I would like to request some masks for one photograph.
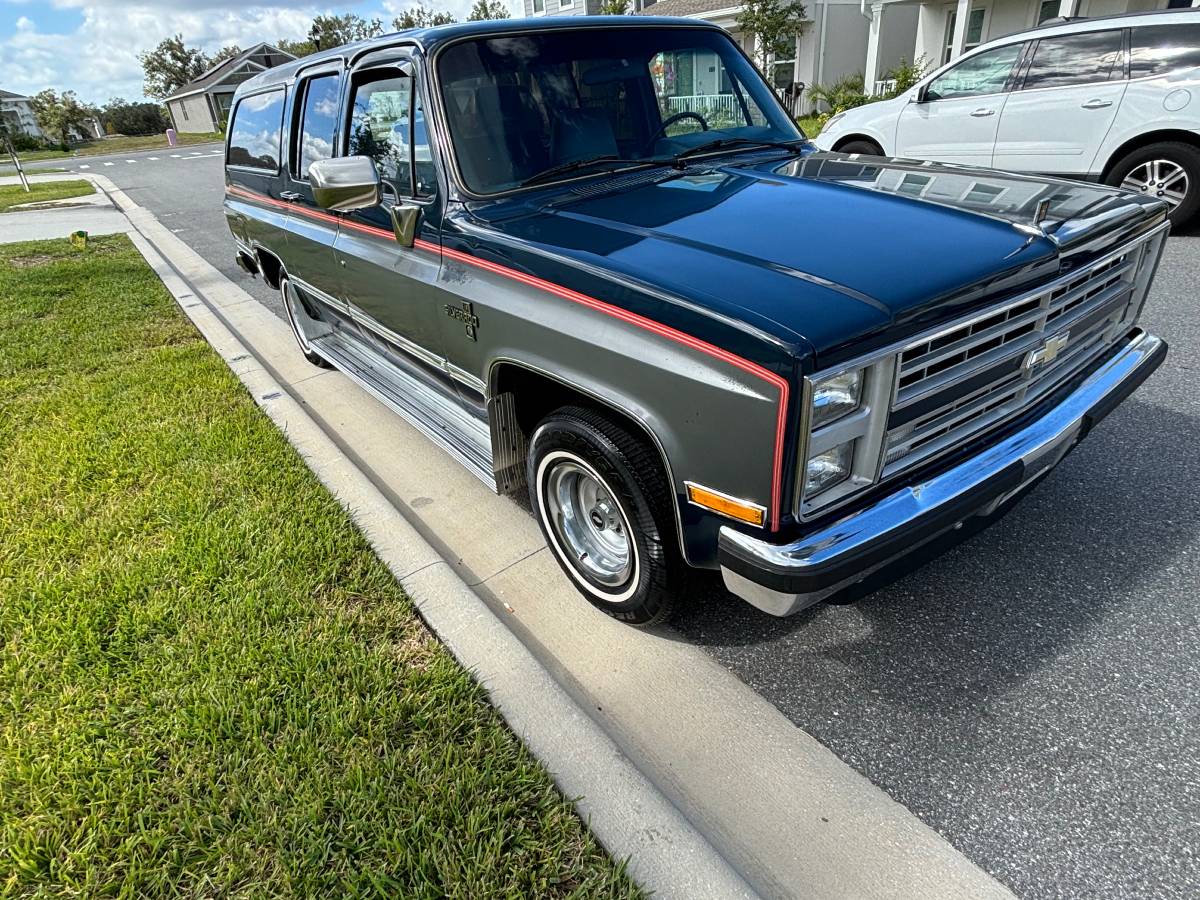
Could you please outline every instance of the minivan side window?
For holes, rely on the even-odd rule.
[[[338,121],[338,95],[340,76],[335,73],[311,78],[307,81],[298,141],[298,151],[295,156],[295,176],[306,180],[311,163],[333,156]]]
[[[281,156],[284,97],[284,89],[274,90],[242,98],[235,109],[231,126],[227,164],[274,172],[278,172]]]
[[[1163,74],[1178,70],[1200,67],[1200,24],[1171,24],[1164,25],[1137,27],[1131,29],[1131,79]]]
[[[1037,44],[1022,87],[1026,90],[1102,82],[1123,78],[1123,36],[1120,29],[1072,34],[1042,39]]]
[[[433,195],[436,182],[426,122],[419,92],[412,77],[392,68],[369,73],[356,80],[352,90],[347,155],[369,155],[375,162],[382,180],[401,196],[428,197]]]
[[[927,100],[950,99],[960,97],[989,95],[1002,92],[1023,45],[1019,43],[984,51],[966,59],[940,75],[929,83],[926,93]]]

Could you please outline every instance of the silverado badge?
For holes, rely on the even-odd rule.
[[[462,301],[460,307],[450,304],[444,305],[444,310],[449,317],[459,320],[465,324],[467,336],[473,341],[477,340],[477,329],[479,325],[479,319],[473,312],[473,303],[466,301]]]

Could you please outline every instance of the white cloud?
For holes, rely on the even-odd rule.
[[[336,8],[314,5],[293,6],[289,0],[252,0],[251,6],[238,6],[228,0],[161,0],[155,3],[120,0],[51,0],[52,7],[76,9],[84,21],[70,34],[38,30],[36,13],[18,18],[15,32],[0,38],[0,71],[3,75],[3,89],[30,95],[48,87],[58,90],[73,90],[85,101],[101,103],[116,95],[132,100],[142,97],[142,70],[136,54],[153,48],[161,39],[180,33],[188,46],[198,46],[211,53],[231,43],[245,48],[260,42],[304,37],[314,15],[352,11],[367,18],[379,17],[389,29],[392,18],[415,4],[415,0],[381,0],[380,7],[366,8],[356,4]],[[451,11],[459,20],[465,19],[474,0],[431,0],[430,7]],[[506,0],[514,16],[522,15],[522,0]],[[26,0],[0,0],[6,3],[22,3]]]
[[[162,39],[180,32],[187,44],[212,52],[233,42],[245,48],[260,41],[302,37],[319,8],[254,6],[247,8],[182,9],[177,5],[111,5],[104,1],[80,7],[83,22],[71,33],[40,32],[26,16],[18,20],[16,31],[0,41],[0,65],[4,89],[30,95],[50,86],[57,90],[73,90],[84,100],[100,103],[115,95],[134,100],[142,96],[142,70],[136,54],[153,48]]]

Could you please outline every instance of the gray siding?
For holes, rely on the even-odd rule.
[[[217,131],[217,126],[212,117],[206,95],[200,93],[169,101],[169,106],[176,130],[181,133],[205,133]]]
[[[600,0],[574,0],[574,5],[563,8],[560,4],[560,0],[545,0],[545,12],[534,12],[533,0],[524,0],[525,16],[543,16],[594,15],[599,14],[600,8]]]

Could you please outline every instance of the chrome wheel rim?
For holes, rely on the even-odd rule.
[[[543,494],[546,515],[558,544],[579,570],[594,582],[607,588],[618,588],[629,580],[634,568],[635,554],[625,513],[606,483],[593,471],[568,458],[555,463],[546,475]]]
[[[1172,209],[1178,207],[1186,198],[1190,185],[1186,170],[1176,162],[1164,159],[1157,159],[1142,163],[1132,169],[1121,182],[1121,187],[1166,201]]]
[[[307,314],[299,300],[295,291],[291,289],[290,282],[284,278],[281,284],[281,292],[284,306],[298,344],[306,355],[312,353],[311,343],[301,324],[302,317],[306,318]]]

